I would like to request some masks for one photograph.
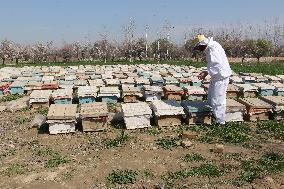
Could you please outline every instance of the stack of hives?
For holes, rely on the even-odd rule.
[[[187,116],[186,123],[190,125],[197,124],[211,124],[212,116],[212,109],[208,103],[207,102],[199,101],[182,101],[181,105],[182,105],[186,112]]]
[[[279,120],[283,120],[284,118],[284,97],[282,96],[268,96],[264,97],[261,97],[261,99],[270,104],[271,106],[272,104],[273,110],[273,115],[274,119]]]
[[[80,113],[80,117],[82,121],[82,127],[84,132],[87,131],[101,131],[106,129],[107,127],[109,113],[108,110],[107,103],[103,102],[93,102],[95,103],[90,103],[82,104],[81,106]]]
[[[244,121],[243,116],[246,111],[246,106],[240,103],[233,99],[227,99],[226,106],[226,122],[242,122]]]
[[[272,106],[266,102],[260,99],[256,98],[245,98],[243,99],[239,99],[238,101],[246,106],[246,112],[244,116],[244,118],[248,121],[268,120],[269,120],[269,117],[272,111]]]
[[[164,95],[167,100],[173,99],[174,100],[181,101],[182,97],[184,93],[183,89],[182,88],[175,85],[167,85],[163,87]]]
[[[30,98],[29,102],[32,107],[32,108],[45,107],[49,107],[50,103],[50,99],[52,92],[51,90],[35,90],[30,94]]]
[[[144,86],[143,90],[143,94],[145,101],[149,102],[155,100],[161,100],[164,95],[162,87],[158,86]]]
[[[61,89],[55,90],[52,94],[52,100],[53,100],[55,104],[72,104],[73,96],[73,89],[69,88],[65,88],[67,89]]]
[[[152,109],[154,113],[154,117],[156,125],[160,127],[169,126],[176,126],[181,125],[181,121],[183,117],[185,114],[183,108],[180,104],[173,100],[162,101],[158,100],[160,101],[155,101],[151,102],[151,109]]]
[[[73,104],[52,104],[49,109],[47,117],[47,122],[49,125],[49,132],[50,134],[69,133],[75,132],[76,118],[77,105]]]
[[[87,103],[95,102],[96,100],[98,90],[99,90],[97,86],[80,86],[78,89],[78,94],[79,102],[80,104]]]
[[[139,87],[135,87],[132,85],[124,85],[123,83],[122,88],[122,97],[125,103],[126,102],[138,102],[142,97],[143,96],[142,91]]]
[[[98,97],[100,97],[102,101],[103,102],[112,103],[116,103],[117,101],[120,97],[121,96],[120,91],[118,87],[100,87],[99,94],[98,92]]]
[[[152,113],[152,112],[149,106],[146,102],[140,102],[136,103],[130,103],[122,104],[122,109],[124,121],[127,129],[133,129],[140,128],[151,127],[150,120]]]

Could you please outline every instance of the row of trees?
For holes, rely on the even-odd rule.
[[[98,41],[92,42],[89,40],[82,42],[65,43],[60,47],[55,47],[52,42],[38,42],[32,45],[22,45],[6,39],[0,42],[0,57],[3,64],[11,61],[16,63],[23,62],[28,62],[39,63],[43,62],[94,61],[100,60],[103,61],[111,61],[126,60],[130,61],[139,60],[162,60],[173,59],[204,58],[202,54],[193,53],[194,40],[194,36],[201,33],[207,36],[213,36],[216,41],[220,42],[229,57],[241,57],[243,60],[248,57],[253,57],[259,59],[265,56],[284,57],[284,26],[278,23],[269,24],[265,27],[240,26],[235,27],[231,26],[226,26],[218,28],[206,28],[194,27],[189,31],[185,35],[183,44],[179,45],[172,42],[169,37],[169,32],[164,36],[160,36],[159,39],[149,42],[147,38],[147,32],[145,38],[134,38],[135,23],[132,19],[129,24],[124,27],[125,39],[120,43],[108,39],[107,31]],[[173,28],[168,26],[166,28]]]

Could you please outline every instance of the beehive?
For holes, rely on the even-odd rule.
[[[249,121],[268,120],[269,120],[269,116],[272,111],[272,106],[266,102],[260,99],[256,98],[241,98],[243,99],[239,99],[238,101],[246,106],[246,112],[244,118],[245,120]]]
[[[203,87],[197,86],[188,86],[184,88],[185,94],[185,99],[192,101],[201,101],[205,98],[206,94],[205,89]]]
[[[52,92],[51,90],[35,90],[30,94],[30,98],[29,103],[31,107],[32,105],[32,108],[45,107],[49,107],[50,101],[50,99]]]
[[[160,76],[152,76],[150,79],[152,85],[155,86],[163,86],[164,85],[164,81],[162,77]]]
[[[176,78],[172,77],[164,77],[164,81],[165,85],[178,85],[179,83],[179,82]]]
[[[27,82],[25,81],[17,81],[13,82],[10,86],[10,93],[13,94],[24,94],[25,90],[24,91],[25,87],[25,86]]]
[[[282,83],[277,82],[275,83],[271,83],[271,85],[275,87],[274,94],[277,96],[284,96],[284,84]]]
[[[111,87],[119,87],[121,84],[119,80],[117,79],[105,79],[106,86]]]
[[[154,113],[154,116],[155,124],[160,127],[168,127],[177,126],[181,125],[181,121],[183,117],[185,114],[182,106],[174,100],[170,100],[164,101],[156,100],[158,101],[152,101],[150,105],[150,106]]]
[[[253,98],[257,96],[258,92],[258,87],[254,86],[250,84],[233,84],[238,87],[241,93],[241,96],[244,98]]]
[[[84,132],[93,131],[101,131],[106,129],[107,128],[109,112],[108,111],[107,103],[103,102],[96,102],[92,103],[82,104],[80,108],[80,117],[82,121],[82,127]]]
[[[212,109],[208,103],[207,102],[199,101],[191,101],[185,100],[187,101],[182,101],[181,105],[182,105],[185,110],[187,115],[186,122],[186,123],[190,125],[197,124],[211,124],[212,116]]]
[[[243,117],[246,110],[246,106],[233,99],[227,99],[226,106],[226,122],[242,122],[244,121]]]
[[[227,93],[226,98],[236,99],[237,98],[240,96],[240,91],[238,87],[232,84],[229,84],[227,89]]]
[[[172,100],[170,99],[174,100],[181,101],[182,97],[184,93],[183,89],[182,88],[175,85],[167,85],[163,87],[164,95],[167,100]]]
[[[162,87],[158,86],[144,86],[143,91],[143,95],[145,100],[148,102],[156,100],[161,100],[164,95]]]
[[[139,87],[135,87],[130,85],[124,85],[123,83],[122,88],[122,97],[125,103],[126,102],[138,102],[142,97],[143,96],[142,91]]]
[[[182,77],[184,78],[179,78],[179,86],[182,88],[186,87],[190,85],[190,80],[191,79],[187,78]]]
[[[9,88],[12,83],[10,82],[0,82],[0,95],[3,95],[8,93],[9,92]]]
[[[96,86],[80,86],[78,89],[78,93],[79,103],[81,104],[95,102],[96,100],[97,95],[99,88]]]
[[[282,96],[267,96],[265,97],[261,97],[261,99],[270,104],[273,108],[273,115],[274,119],[279,120],[283,120],[284,118],[284,97]]]
[[[98,97],[100,97],[102,101],[103,102],[112,103],[116,103],[117,101],[120,97],[121,96],[120,91],[118,87],[100,87],[99,94],[98,92]]]
[[[59,89],[55,90],[52,94],[52,98],[55,104],[72,104],[73,96],[73,90],[71,88],[68,88],[64,89]]]
[[[147,103],[143,102],[139,102],[137,103],[128,103],[122,104],[122,108],[123,116],[126,128],[128,129],[132,129],[141,128],[151,127],[150,120],[152,113],[152,111]]]
[[[70,133],[75,132],[76,117],[77,105],[73,104],[52,104],[49,109],[47,117],[47,122],[49,125],[49,133],[51,134]]]
[[[140,88],[141,89],[145,86],[150,86],[150,82],[148,78],[135,78],[135,82],[136,86]]]
[[[258,87],[259,94],[262,96],[273,96],[275,88],[274,86],[264,83],[254,83],[253,85],[257,87]]]

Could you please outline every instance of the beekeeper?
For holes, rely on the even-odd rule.
[[[229,82],[229,78],[232,73],[227,57],[223,48],[218,42],[214,41],[212,37],[207,38],[203,35],[198,35],[196,38],[196,44],[193,50],[197,50],[205,52],[206,56],[207,66],[207,70],[200,73],[198,77],[199,79],[204,80],[208,73],[211,77],[211,80],[208,91],[208,102],[212,107],[214,116],[215,116],[217,124],[223,127],[225,123],[226,107],[226,93]]]

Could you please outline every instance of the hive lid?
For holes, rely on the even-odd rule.
[[[136,103],[126,103],[121,105],[122,107],[122,111],[125,117],[126,116],[134,116],[147,115],[151,115],[152,113],[152,111],[149,106],[146,102],[140,102]]]
[[[240,98],[242,99],[237,100],[241,103],[247,106],[254,108],[272,108],[272,106],[266,102],[258,98]]]
[[[182,106],[177,102],[174,100],[168,100],[164,101],[158,100],[154,100],[156,101],[152,101],[150,105],[153,110],[157,116],[168,115],[184,115],[184,111]]]
[[[183,106],[188,113],[205,112],[211,112],[212,110],[211,106],[207,103],[209,102],[197,101],[182,101],[181,105]]]
[[[76,116],[77,109],[77,105],[75,104],[51,104],[51,105],[48,112],[47,119],[50,120],[75,120]]]
[[[89,103],[81,104],[80,111],[80,115],[82,118],[93,117],[107,116],[108,114],[108,110],[107,103],[105,102],[96,102],[92,103]]]
[[[264,96],[266,97],[262,96],[264,97],[260,97],[261,99],[270,104],[274,106],[284,106],[284,97],[282,96]]]

